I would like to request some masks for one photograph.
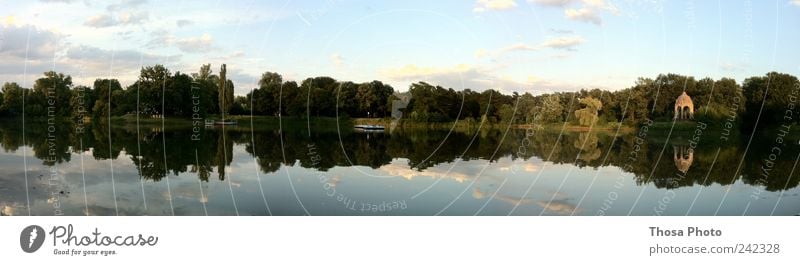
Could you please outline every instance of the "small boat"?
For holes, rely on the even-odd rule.
[[[223,120],[221,121],[215,121],[214,125],[234,125],[238,124],[238,122],[234,120]]]
[[[212,119],[206,119],[204,122],[205,126],[224,125],[237,125],[238,123],[237,121],[233,120],[220,120],[216,121]]]
[[[365,125],[361,124],[359,125],[358,125],[353,126],[357,129],[359,129],[367,131],[380,131],[385,130],[385,127],[380,125]]]

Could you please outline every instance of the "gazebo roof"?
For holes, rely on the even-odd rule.
[[[693,107],[693,103],[691,97],[684,91],[681,95],[680,94],[676,100],[675,104],[681,106],[692,105]]]

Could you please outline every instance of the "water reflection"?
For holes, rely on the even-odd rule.
[[[27,124],[24,139],[20,126],[11,120],[0,124],[2,142],[0,188],[0,205],[3,215],[26,215],[29,197],[31,214],[154,215],[230,215],[300,215],[304,214],[343,215],[520,214],[596,214],[612,191],[618,199],[606,214],[626,214],[649,215],[665,190],[674,190],[683,195],[673,201],[665,214],[713,214],[719,205],[722,214],[742,214],[746,204],[754,204],[744,215],[795,214],[800,211],[797,177],[793,175],[794,156],[782,156],[775,160],[769,179],[761,177],[761,163],[743,163],[736,173],[741,160],[757,162],[770,154],[760,145],[752,145],[745,158],[740,146],[708,143],[691,148],[677,136],[667,144],[655,138],[640,145],[632,135],[615,136],[606,132],[565,133],[539,131],[531,137],[522,130],[486,130],[463,132],[398,130],[391,133],[361,133],[344,130],[252,130],[242,127],[213,128],[200,131],[199,140],[193,140],[191,128],[174,128],[90,125],[80,134],[67,124],[58,125],[58,138],[49,139],[46,124]],[[787,145],[782,151],[787,154],[800,152],[797,145]],[[633,152],[640,154],[637,159],[630,159]],[[639,192],[645,195],[637,203]]]

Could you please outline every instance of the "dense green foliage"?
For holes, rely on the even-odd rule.
[[[62,73],[47,72],[34,83],[33,89],[23,88],[15,83],[4,83],[0,92],[0,116],[19,117],[24,112],[27,117],[57,117],[78,119],[84,117],[107,121],[109,117],[136,114],[146,117],[156,116],[183,117],[217,115],[221,113],[235,115],[355,117],[389,117],[393,101],[401,97],[409,100],[403,110],[405,119],[422,122],[446,122],[458,120],[511,123],[518,124],[567,122],[584,126],[595,124],[616,123],[637,124],[646,120],[669,121],[673,116],[673,105],[677,96],[684,92],[691,96],[695,107],[695,118],[705,121],[725,121],[754,123],[760,117],[759,125],[768,124],[783,120],[787,109],[792,109],[797,99],[800,82],[793,75],[771,72],[765,75],[747,78],[741,86],[734,79],[724,78],[717,80],[672,74],[660,75],[655,78],[639,78],[633,86],[615,91],[595,89],[537,95],[514,93],[509,95],[490,88],[481,92],[468,89],[459,91],[423,82],[412,83],[407,92],[399,94],[390,86],[379,81],[360,83],[341,81],[326,76],[308,78],[299,83],[284,80],[280,74],[272,72],[263,73],[256,87],[244,96],[233,96],[233,82],[227,79],[224,64],[219,75],[212,74],[211,65],[206,64],[190,76],[179,72],[172,73],[161,64],[142,68],[138,80],[125,88],[116,79],[97,79],[92,87],[74,86],[71,77]]]

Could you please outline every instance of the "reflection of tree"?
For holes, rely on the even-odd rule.
[[[589,162],[597,159],[601,156],[602,152],[598,147],[599,140],[596,133],[586,132],[582,132],[574,142],[573,146],[581,150],[580,154],[578,155],[578,159],[585,162]]]
[[[233,142],[226,134],[226,127],[221,127],[221,133],[218,134],[218,140],[216,150],[216,154],[213,163],[217,165],[217,169],[219,180],[225,180],[225,167],[231,163],[233,159]]]
[[[737,145],[709,144],[692,149],[689,160],[676,158],[689,158],[679,149],[673,149],[673,160],[667,154],[659,160],[659,154],[664,144],[672,146],[686,146],[678,135],[668,143],[643,141],[631,135],[612,136],[604,132],[560,133],[556,131],[539,130],[532,136],[526,136],[524,130],[510,130],[506,136],[502,130],[481,130],[469,133],[431,130],[417,131],[408,129],[385,133],[366,134],[349,132],[314,131],[310,137],[304,129],[287,129],[282,133],[275,130],[259,130],[252,132],[244,128],[217,128],[204,130],[199,141],[192,141],[191,130],[142,127],[138,139],[136,128],[113,125],[110,129],[111,144],[109,148],[109,127],[105,124],[88,125],[82,134],[76,133],[67,125],[59,125],[61,134],[48,147],[46,123],[27,124],[24,144],[19,121],[2,121],[0,125],[3,150],[13,151],[24,145],[33,149],[33,154],[40,159],[50,158],[50,147],[56,152],[56,164],[70,161],[72,153],[91,150],[95,160],[118,159],[123,152],[130,158],[143,178],[158,181],[170,174],[193,172],[203,181],[208,181],[215,168],[221,180],[225,178],[224,168],[232,163],[234,145],[243,145],[245,151],[255,158],[260,169],[266,173],[276,172],[283,165],[304,167],[324,171],[336,166],[365,166],[376,168],[389,164],[393,158],[407,158],[412,169],[423,170],[438,164],[462,160],[484,159],[494,161],[502,157],[514,159],[529,159],[534,156],[556,164],[573,164],[579,167],[615,166],[634,175],[634,181],[640,185],[653,185],[660,188],[673,188],[696,185],[729,185],[739,180],[751,185],[764,186],[767,190],[774,191],[797,187],[800,177],[790,176],[794,162],[791,155],[779,156],[767,178],[762,177],[762,161],[769,156],[771,146],[752,145],[745,160],[756,162],[744,163],[739,173],[734,166],[742,159],[742,152]],[[785,154],[800,153],[800,146],[787,145],[781,150]],[[659,132],[654,131],[651,138],[658,139]],[[524,152],[519,152],[522,143],[526,143]],[[714,162],[717,147],[720,153]],[[608,159],[599,159],[607,153]]]

